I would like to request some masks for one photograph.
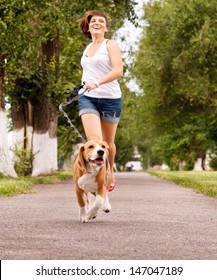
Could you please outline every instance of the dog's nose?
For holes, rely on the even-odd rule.
[[[104,151],[103,150],[99,150],[98,149],[97,154],[102,157],[104,155]]]

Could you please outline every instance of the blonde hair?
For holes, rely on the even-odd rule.
[[[107,27],[108,27],[108,20],[106,16],[103,12],[95,10],[90,10],[86,12],[83,17],[78,20],[80,29],[84,35],[90,39],[91,39],[91,35],[89,31],[89,25],[90,21],[93,16],[100,16],[105,18]]]

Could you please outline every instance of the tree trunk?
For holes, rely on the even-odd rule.
[[[197,159],[194,164],[194,168],[193,171],[204,171],[205,169],[205,164],[206,154],[201,153],[199,154],[198,155]]]
[[[203,171],[202,166],[202,158],[197,158],[196,162],[195,160],[193,171]]]
[[[17,175],[14,169],[14,168],[9,151],[8,142],[7,121],[5,106],[4,93],[5,95],[5,74],[4,70],[3,65],[2,66],[4,60],[2,56],[0,56],[0,173],[1,173],[6,176],[17,177]]]
[[[41,63],[42,67],[41,70],[43,74],[43,79],[38,79],[38,83],[42,83],[39,87],[27,79],[28,80],[23,79],[17,82],[18,87],[17,89],[20,96],[18,107],[15,102],[12,106],[13,134],[13,142],[19,149],[23,148],[27,150],[31,150],[33,155],[32,168],[32,176],[37,176],[43,174],[48,174],[57,170],[57,129],[58,111],[52,103],[52,98],[47,93],[47,88],[46,79],[49,74],[46,69],[48,63],[55,61],[55,67],[54,76],[57,80],[59,71],[59,35],[57,35],[55,39],[42,44],[40,51],[41,55]],[[33,79],[37,79],[38,75],[36,74]],[[31,97],[28,92],[33,93]],[[27,94],[25,91],[25,86],[27,90]],[[25,98],[22,97],[24,94]]]
[[[33,137],[33,156],[34,154],[32,176],[37,176],[41,174],[48,174],[52,172],[57,170],[57,117],[58,115],[57,110],[55,110],[50,101],[47,97],[42,98],[38,98],[34,103],[33,114],[34,118],[33,123],[34,130]]]
[[[39,96],[34,102],[33,111],[33,125],[34,129],[33,138],[33,156],[34,154],[32,176],[37,176],[41,174],[48,174],[52,172],[57,170],[57,131],[58,111],[53,104],[51,98]],[[53,41],[48,41],[42,44],[41,53],[42,51],[42,70],[46,75],[46,65],[52,61],[55,61],[55,76],[57,80],[59,72],[59,33]]]
[[[26,136],[26,127],[25,108],[25,104],[21,104],[18,106],[12,103],[11,106],[11,113],[13,124],[13,147],[17,147],[18,149],[25,148],[24,139],[27,141]]]

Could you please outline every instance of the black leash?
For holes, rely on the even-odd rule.
[[[69,105],[73,102],[78,99],[79,95],[81,96],[82,95],[86,92],[87,89],[83,92],[79,94],[79,92],[83,87],[83,85],[79,85],[79,86],[74,89],[74,90],[70,92],[70,97],[68,101],[64,102],[59,105],[59,109],[63,114],[67,120],[70,126],[74,129],[75,133],[77,133],[79,139],[80,137],[82,141],[82,143],[86,143],[86,141],[82,135],[81,135],[77,129],[72,123],[67,114],[63,109],[63,107]]]

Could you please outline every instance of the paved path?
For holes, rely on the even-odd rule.
[[[117,173],[117,189],[111,195],[112,212],[107,214],[101,211],[96,219],[89,223],[83,224],[78,221],[78,213],[72,181],[54,185],[39,185],[34,188],[34,193],[8,198],[0,198],[0,259],[64,259],[118,259],[123,260],[128,259],[185,259],[217,259],[217,199],[209,198],[190,190],[157,178],[145,173]]]

